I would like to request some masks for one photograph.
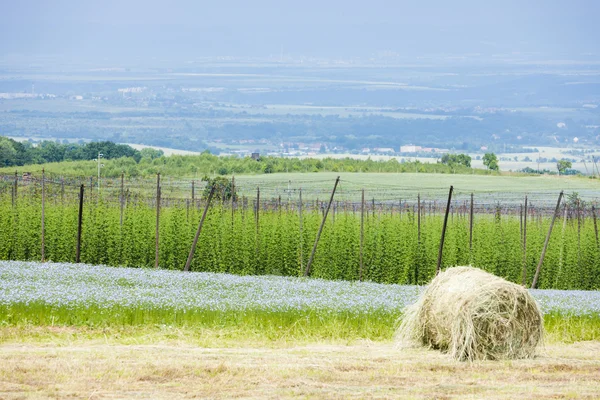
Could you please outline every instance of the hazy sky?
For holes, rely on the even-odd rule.
[[[5,58],[12,54],[36,55],[41,54],[61,55],[72,58],[149,59],[170,57],[181,60],[205,56],[279,56],[281,52],[294,56],[339,57],[364,57],[390,50],[407,57],[441,54],[483,53],[487,55],[516,52],[536,52],[547,58],[590,57],[597,59],[600,54],[600,24],[596,21],[600,13],[600,0],[497,1],[433,0],[428,1],[336,0],[246,0],[193,1],[187,0],[105,0],[101,1],[69,0],[0,0],[0,55]]]

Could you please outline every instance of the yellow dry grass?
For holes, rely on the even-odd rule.
[[[203,347],[191,342],[154,338],[153,343],[127,344],[83,338],[65,340],[63,335],[53,341],[9,340],[0,345],[0,399],[33,398],[143,398],[164,399],[187,398],[344,398],[386,398],[487,399],[600,398],[600,342],[582,342],[569,345],[556,344],[546,347],[535,359],[462,363],[436,351],[421,349],[397,349],[392,342],[357,342],[350,344],[331,343],[325,344],[288,343],[271,346],[264,342],[242,343],[233,348],[229,342],[221,347],[216,339],[211,347]]]

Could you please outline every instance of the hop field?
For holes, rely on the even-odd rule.
[[[212,327],[237,326],[262,330],[266,336],[281,330],[299,335],[329,335],[337,337],[364,337],[374,339],[390,338],[404,307],[416,300],[423,287],[415,286],[272,276],[239,276],[230,274],[198,272],[187,273],[175,271],[133,268],[120,268],[79,264],[0,261],[0,323],[7,324],[113,326],[157,324]],[[568,340],[586,338],[591,339],[600,337],[600,292],[545,290],[531,290],[546,315],[546,326],[552,330],[559,331]]]
[[[360,264],[361,212],[354,209],[332,211],[321,236],[311,269],[311,276],[331,280],[357,280],[361,277],[374,282],[394,284],[425,284],[435,275],[443,215],[422,212],[421,219],[412,207],[399,212],[370,210],[364,217],[363,269]],[[274,275],[298,277],[303,275],[322,219],[321,209],[303,210],[301,219],[294,204],[274,209],[270,203],[264,203],[258,216],[252,206],[233,208],[217,204],[209,209],[191,266],[191,271],[229,273],[239,275]],[[524,229],[518,215],[475,215],[471,247],[468,214],[455,212],[449,219],[442,261],[442,266],[472,265],[521,284],[522,270],[526,269],[526,283],[531,284],[551,219],[540,214],[529,218],[526,231],[527,251],[524,256],[523,245]],[[122,222],[119,205],[99,200],[86,203],[84,208],[81,253],[81,262],[97,265],[140,267],[154,267],[156,214],[155,207],[143,201],[130,203],[124,207]],[[555,224],[537,287],[548,289],[576,289],[591,290],[600,288],[600,249],[596,234],[597,226],[590,217],[578,218],[573,214]],[[9,260],[36,261],[41,259],[41,213],[39,199],[34,196],[21,198],[13,205],[9,196],[0,196],[0,259]],[[164,269],[181,270],[185,264],[201,213],[200,204],[179,203],[164,206],[160,213],[159,230],[159,266]],[[45,208],[45,259],[57,262],[74,262],[78,212],[76,204],[60,202],[56,196]]]

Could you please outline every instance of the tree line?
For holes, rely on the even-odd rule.
[[[364,160],[349,158],[325,158],[321,159],[309,158],[303,159],[262,156],[256,160],[250,157],[224,156],[216,156],[207,151],[197,155],[174,155],[168,156],[152,154],[144,148],[140,153],[141,158],[138,163],[134,157],[122,157],[103,160],[102,176],[116,178],[123,174],[127,177],[146,177],[160,173],[164,175],[185,177],[224,176],[247,174],[261,174],[303,172],[345,172],[418,173],[475,174],[488,174],[497,172],[471,168],[461,164],[425,163],[392,158],[386,161]],[[68,176],[88,177],[97,175],[97,152],[92,160],[49,163],[37,166],[29,165],[18,170],[22,172],[41,172],[43,167],[47,173]],[[15,167],[7,167],[1,173],[14,173]]]
[[[91,142],[84,144],[71,143],[63,144],[52,141],[43,141],[34,146],[31,142],[21,142],[5,137],[0,136],[0,167],[22,166],[32,164],[40,164],[56,162],[89,160],[96,159],[101,152],[103,159],[114,159],[124,157],[130,157],[138,163],[147,151],[143,153],[127,145],[117,144],[109,141]],[[151,152],[157,152],[157,150],[147,149]]]

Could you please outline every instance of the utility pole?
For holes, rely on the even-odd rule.
[[[101,164],[100,161],[103,156],[104,156],[103,153],[99,152],[98,155],[97,161],[98,169],[98,185],[97,183],[98,189],[98,195],[100,195],[100,184],[101,186],[100,179],[100,175],[101,177],[100,171],[103,166],[104,168],[104,164]]]

